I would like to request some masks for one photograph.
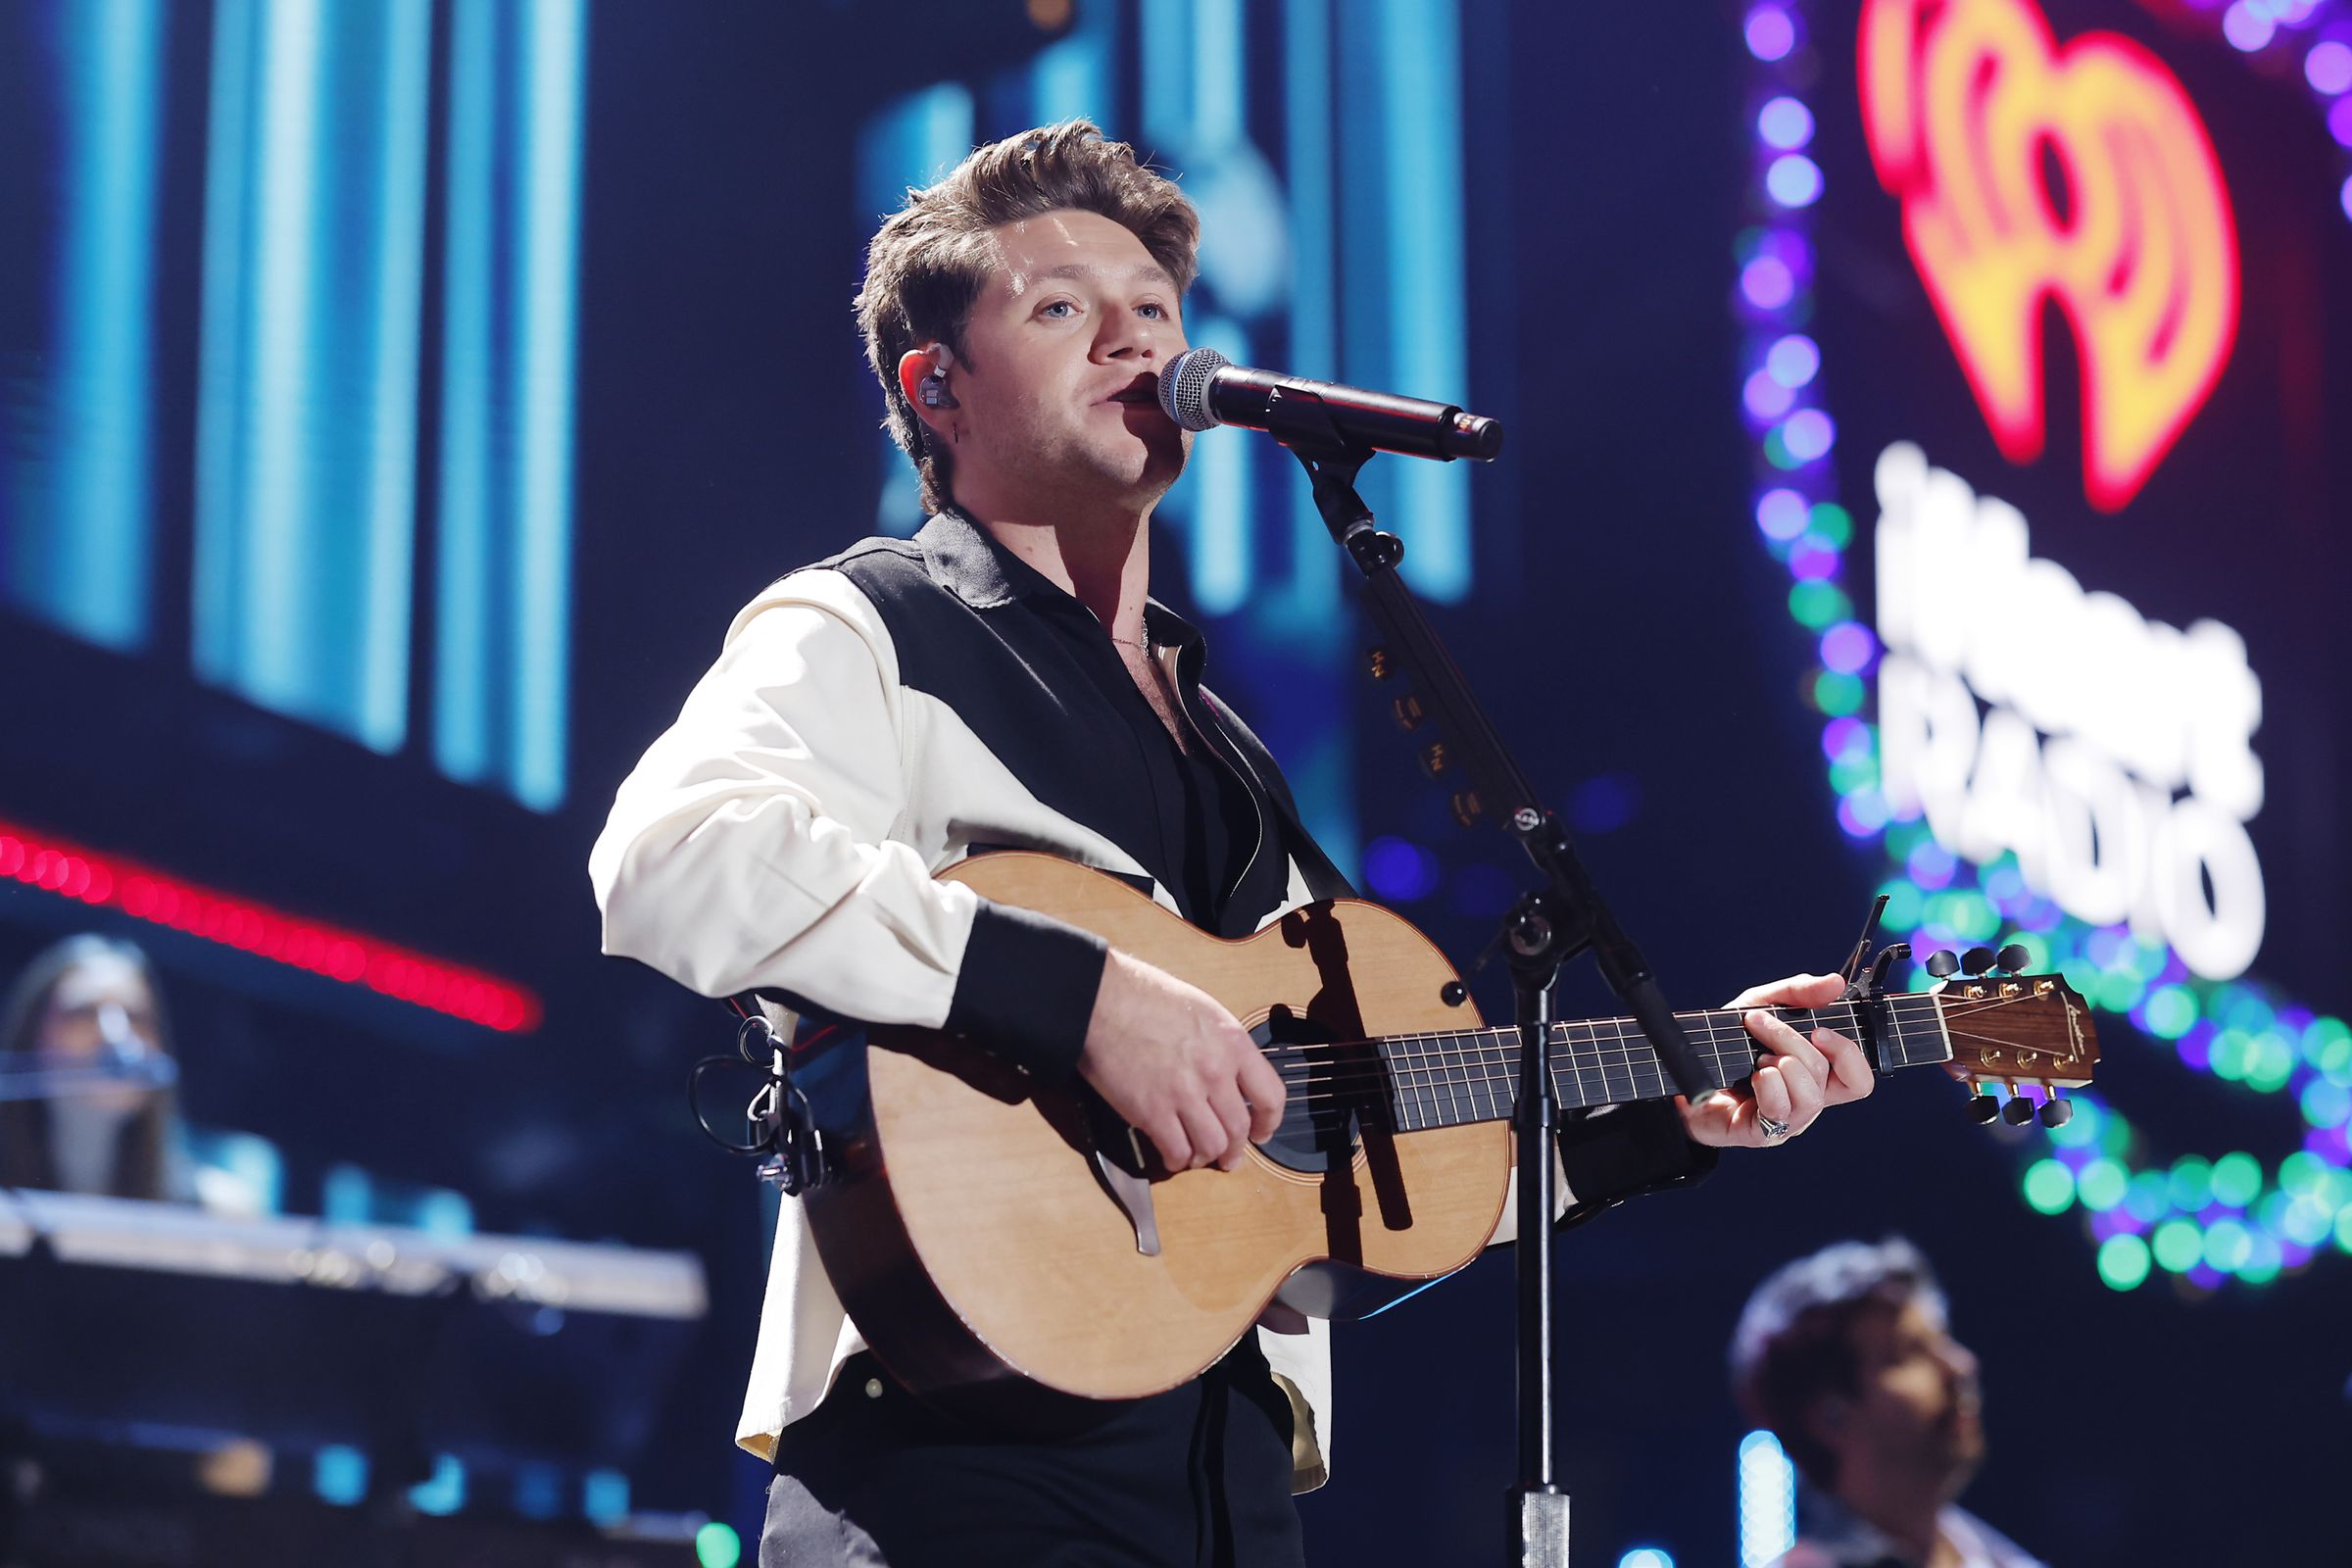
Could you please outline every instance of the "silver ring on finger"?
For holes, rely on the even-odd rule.
[[[1777,1143],[1785,1139],[1789,1135],[1790,1127],[1788,1123],[1777,1120],[1757,1110],[1755,1117],[1755,1122],[1764,1135],[1767,1144]]]

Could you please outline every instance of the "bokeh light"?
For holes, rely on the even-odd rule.
[[[2271,42],[2277,30],[2277,24],[2266,8],[2256,6],[2249,0],[2233,0],[2225,13],[2223,20],[2223,34],[2233,47],[2246,52],[2260,51]]]
[[[1784,207],[1798,208],[1809,206],[1821,196],[1823,185],[1820,170],[1811,159],[1800,153],[1788,153],[1774,160],[1767,170],[1765,185],[1772,197]]]
[[[1780,6],[1760,6],[1748,13],[1744,27],[1745,40],[1750,51],[1757,59],[1769,62],[1784,59],[1795,45],[1795,27],[1789,14]]]
[[[1741,270],[1740,284],[1742,293],[1751,304],[1762,310],[1775,311],[1786,307],[1793,296],[1794,282],[1788,267],[1777,257],[1763,256],[1751,261]]]
[[[2304,67],[2306,78],[2314,89],[2328,95],[2339,95],[2352,88],[2352,46],[2334,38],[2316,43],[2305,57]]]
[[[1781,96],[1768,101],[1759,113],[1757,124],[1759,138],[1769,147],[1783,151],[1793,151],[1808,145],[1814,133],[1814,118],[1802,102],[1792,97]]]
[[[1766,356],[1766,372],[1781,385],[1792,389],[1805,386],[1817,372],[1820,365],[1819,349],[1813,340],[1801,334],[1790,334],[1775,342]]]

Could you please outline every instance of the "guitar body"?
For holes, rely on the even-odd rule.
[[[863,1112],[828,1128],[836,1173],[804,1200],[820,1255],[855,1323],[895,1377],[949,1407],[982,1397],[993,1412],[1064,1420],[1085,1401],[1133,1399],[1182,1385],[1226,1352],[1277,1298],[1319,1316],[1359,1314],[1472,1261],[1494,1231],[1509,1193],[1511,1133],[1502,1119],[1397,1133],[1348,1115],[1346,1097],[1294,1086],[1282,1134],[1234,1170],[1168,1171],[1078,1082],[1044,1089],[978,1047],[931,1031],[876,1028],[865,1045]],[[969,859],[944,874],[995,901],[1054,914],[1209,992],[1267,1043],[1476,1028],[1475,1008],[1440,1000],[1454,969],[1410,923],[1373,905],[1346,900],[1300,908],[1250,939],[1229,943],[1197,930],[1115,879],[1047,855],[998,854]],[[1155,1229],[1156,1254],[1138,1248]]]

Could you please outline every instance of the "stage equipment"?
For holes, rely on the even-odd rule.
[[[229,1221],[170,1204],[22,1190],[0,1196],[0,1413],[27,1441],[128,1442],[143,1430],[254,1438],[295,1453],[340,1444],[364,1450],[387,1485],[420,1481],[433,1453],[491,1468],[530,1462],[583,1468],[625,1465],[641,1448],[666,1377],[707,1307],[703,1269],[694,1255],[514,1236],[452,1236],[291,1217]]]
[[[1171,359],[1158,378],[1160,408],[1181,427],[1198,432],[1225,423],[1265,431],[1285,442],[1319,440],[1332,431],[1368,449],[1449,462],[1461,457],[1491,462],[1500,451],[1503,432],[1499,422],[1453,406],[1234,366],[1214,349],[1191,348]]]

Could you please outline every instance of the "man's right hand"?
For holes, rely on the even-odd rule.
[[[1234,1015],[1205,992],[1114,948],[1109,952],[1077,1069],[1116,1111],[1152,1142],[1169,1170],[1180,1170],[1212,1164],[1231,1171],[1244,1160],[1249,1143],[1269,1139],[1281,1121],[1286,1095],[1283,1080]]]

